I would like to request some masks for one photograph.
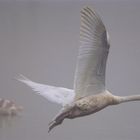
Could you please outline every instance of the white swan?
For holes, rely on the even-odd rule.
[[[13,116],[18,115],[19,112],[23,110],[23,107],[16,104],[15,103],[14,101],[6,99],[0,98],[0,116],[11,116],[15,115]]]
[[[81,17],[80,40],[80,45],[77,64],[76,68],[74,84],[74,90],[59,87],[55,87],[36,83],[30,80],[23,76],[21,76],[18,80],[26,84],[32,88],[37,93],[43,96],[48,99],[48,100],[62,105],[62,108],[59,114],[54,118],[50,124],[49,131],[57,125],[61,124],[66,117],[70,119],[87,115],[94,113],[110,105],[114,105],[125,102],[132,101],[140,100],[140,95],[136,95],[124,97],[115,96],[110,93],[105,87],[105,75],[106,63],[110,45],[109,42],[109,36],[102,21],[96,12],[88,7],[81,9]]]

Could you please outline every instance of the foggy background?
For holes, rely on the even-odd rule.
[[[41,1],[13,0],[5,0],[4,2],[0,1],[0,97],[10,99],[16,101],[16,103],[23,106],[24,110],[19,117],[11,118],[7,118],[0,120],[0,140],[61,140],[94,140],[140,140],[140,102],[134,102],[123,104],[116,106],[109,107],[95,114],[88,116],[71,120],[64,120],[63,124],[55,128],[52,132],[48,134],[48,124],[57,113],[60,108],[59,106],[51,103],[42,97],[34,94],[32,90],[23,84],[13,79],[21,73],[34,81],[50,85],[60,86],[68,88],[73,88],[73,81],[79,42],[80,14],[80,9],[86,5],[94,7],[101,17],[110,35],[111,45],[110,52],[107,65],[106,86],[113,94],[120,95],[140,94],[140,20],[140,2],[135,0],[134,1],[128,0],[112,0],[78,1],[53,1]]]

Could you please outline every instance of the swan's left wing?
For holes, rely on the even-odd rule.
[[[76,70],[75,77],[74,89],[76,94],[76,99],[93,94],[97,94],[105,90],[105,76],[106,62],[109,50],[108,35],[104,25],[102,21],[96,12],[87,7],[82,9],[81,14],[81,19],[80,38],[80,45],[78,58]]]
[[[34,82],[25,77],[26,76],[21,75],[19,76],[21,77],[16,79],[24,83],[30,87],[33,89],[31,90],[34,90],[36,94],[38,94],[44,97],[48,100],[54,103],[61,104],[63,106],[64,106],[71,103],[73,100],[75,95],[73,90],[65,88],[52,86],[42,84]]]

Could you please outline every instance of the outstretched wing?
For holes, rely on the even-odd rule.
[[[34,82],[25,77],[26,76],[20,75],[20,78],[16,79],[24,83],[30,87],[32,88],[32,90],[36,91],[34,92],[44,97],[50,101],[55,103],[62,104],[60,105],[64,106],[71,103],[73,100],[75,95],[73,90],[65,88],[60,87],[56,87],[42,84]]]
[[[108,41],[109,37],[106,30],[104,25],[100,18],[95,11],[93,11],[89,8],[87,7],[82,9],[81,14],[81,19],[80,38],[80,46],[79,51],[77,64],[76,71],[75,75],[74,88],[76,95],[76,99],[93,94],[97,94],[105,90],[105,76],[106,62],[109,50],[109,43]]]

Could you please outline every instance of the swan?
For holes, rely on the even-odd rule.
[[[12,116],[19,115],[17,114],[23,110],[23,107],[19,105],[18,105],[13,101],[8,99],[0,98],[0,116]]]
[[[59,104],[63,107],[60,111],[49,124],[49,132],[56,126],[61,124],[65,118],[70,119],[83,116],[89,115],[97,112],[103,109],[108,106],[112,105],[116,105],[121,103],[140,100],[140,95],[124,96],[117,96],[113,95],[110,91],[106,89],[105,84],[105,79],[106,63],[109,51],[110,46],[109,39],[109,35],[101,19],[94,9],[88,7],[84,7],[81,11],[81,15],[80,38],[80,44],[75,73],[74,82],[74,90],[65,88],[46,85],[34,82],[22,75],[17,79],[20,81],[31,87],[37,94],[41,95],[50,101]]]

